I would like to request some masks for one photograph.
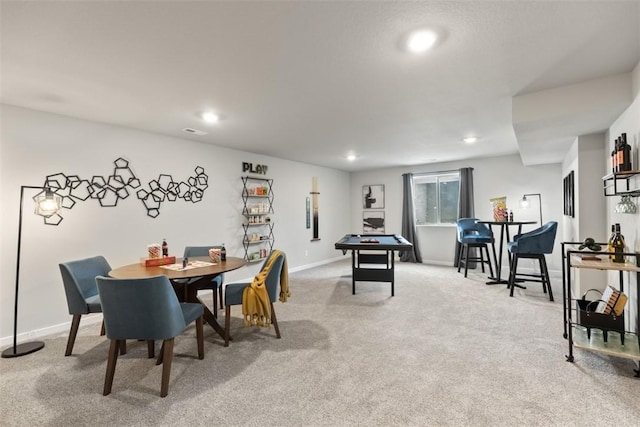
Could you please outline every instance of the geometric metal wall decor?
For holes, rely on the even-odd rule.
[[[90,179],[81,179],[76,175],[68,176],[62,173],[48,175],[43,186],[62,198],[62,207],[69,210],[79,201],[85,201],[90,198],[98,201],[102,207],[116,207],[119,201],[127,198],[135,190],[138,199],[142,201],[149,217],[156,218],[160,214],[159,210],[162,203],[166,201],[173,202],[179,199],[196,203],[201,201],[205,191],[208,187],[208,177],[201,166],[195,168],[195,176],[189,177],[187,181],[178,182],[174,181],[171,175],[160,174],[157,180],[153,180],[148,184],[149,190],[142,189],[140,181],[135,175],[129,166],[129,162],[123,158],[119,158],[114,161],[115,166],[112,174],[106,177],[95,175]],[[58,214],[43,219],[46,225],[58,225],[64,218]],[[34,200],[45,191],[44,190],[34,196]]]

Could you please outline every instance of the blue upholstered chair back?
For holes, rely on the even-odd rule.
[[[478,223],[478,218],[462,218],[457,220],[457,238],[460,243],[491,243],[493,239],[492,233],[487,225]]]
[[[150,340],[161,340],[170,339],[180,334],[186,327],[185,317],[183,311],[169,280],[166,276],[162,275],[148,278],[134,279],[114,279],[100,276],[96,278],[97,285],[102,303],[107,338],[121,340],[127,339]]]
[[[67,301],[69,313],[73,315],[101,312],[100,301],[97,290],[95,278],[98,276],[106,276],[112,269],[104,257],[100,256],[93,257],[59,264]]]
[[[273,264],[269,273],[266,278],[266,285],[269,296],[272,302],[276,302],[278,298],[278,286],[280,282],[280,277],[285,257],[284,252],[281,252],[276,259]],[[261,270],[265,268],[269,257],[264,262]]]
[[[532,254],[549,254],[553,252],[554,245],[557,229],[557,221],[549,221],[541,227],[526,233],[519,234],[514,236],[514,241],[508,244],[508,248],[511,253]]]
[[[213,245],[211,246],[186,246],[184,252],[183,257],[187,258],[197,256],[209,256],[209,249],[219,249],[223,246],[217,245]],[[212,281],[216,282],[219,287],[224,280],[224,274],[217,275]]]

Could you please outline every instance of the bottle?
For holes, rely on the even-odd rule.
[[[626,133],[622,133],[620,137],[620,142],[622,154],[622,163],[623,161],[622,170],[625,171],[632,171],[631,158],[631,146],[627,142],[627,137]]]
[[[616,159],[617,161],[616,154],[616,149],[614,144],[614,148],[611,152],[611,161],[610,159],[611,167],[611,172],[614,173],[616,172]],[[617,145],[617,141],[616,139],[616,143]]]
[[[513,211],[511,210],[509,210],[509,222],[513,222],[514,220]]]
[[[226,261],[226,249],[224,245],[224,243],[223,242],[220,251],[220,259],[222,262]]]
[[[610,253],[609,258],[612,262],[614,257],[613,252],[614,254],[613,240],[615,236],[615,225],[611,225],[611,232],[610,236],[608,240],[607,252],[609,252]]]
[[[164,257],[168,257],[168,245],[165,238],[164,240],[163,238],[162,247],[162,256]]]
[[[620,263],[625,263],[625,256],[621,254],[625,252],[625,245],[624,238],[620,230],[620,224],[615,224],[615,235],[612,243],[614,250],[614,255],[613,262]]]
[[[624,170],[624,161],[623,157],[624,153],[624,148],[622,144],[622,142],[620,136],[617,140],[617,168],[617,172],[623,172]]]

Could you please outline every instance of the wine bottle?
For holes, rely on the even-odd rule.
[[[164,257],[168,257],[168,245],[165,238],[164,240],[163,238],[162,247],[162,256]]]
[[[224,245],[224,243],[222,243],[220,251],[220,260],[222,261],[226,261],[226,249]]]
[[[613,242],[615,235],[615,225],[611,224],[611,232],[610,236],[608,240],[607,253],[608,251],[610,253],[609,258],[612,262],[614,258],[613,252],[614,254],[614,249]]]
[[[622,167],[623,171],[632,171],[631,158],[631,146],[627,142],[627,134],[623,132],[620,138],[620,142],[622,153],[623,165]]]
[[[623,235],[621,233],[620,224],[615,224],[615,235],[612,243],[614,250],[614,255],[613,262],[620,263],[624,263],[626,258],[622,255],[625,251],[625,244]]]

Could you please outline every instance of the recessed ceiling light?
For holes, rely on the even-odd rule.
[[[210,112],[205,112],[202,114],[202,118],[205,122],[214,124],[219,122],[219,117],[216,113],[209,111]]]
[[[422,53],[432,48],[435,44],[437,40],[438,36],[434,31],[426,30],[421,30],[411,33],[407,40],[407,49],[414,53]]]
[[[356,160],[357,156],[354,154],[350,154],[348,155],[347,156],[347,160],[352,162]]]
[[[463,141],[470,144],[475,142],[477,141],[477,137],[467,137],[463,139]]]

